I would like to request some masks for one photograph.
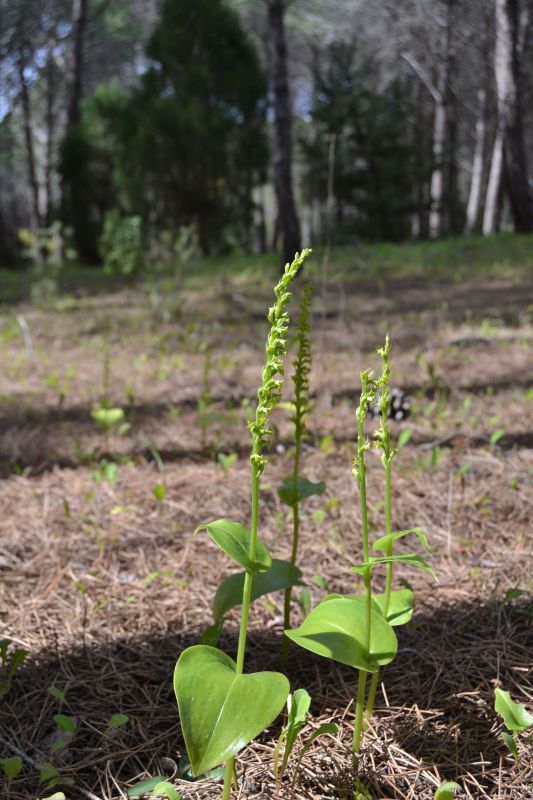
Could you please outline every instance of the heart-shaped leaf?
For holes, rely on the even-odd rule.
[[[389,546],[399,539],[409,535],[415,535],[419,540],[426,552],[431,553],[426,535],[422,529],[416,526],[415,528],[394,532],[377,539],[373,544],[373,549],[383,551],[387,551]]]
[[[195,533],[205,529],[215,544],[231,558],[248,572],[256,573],[268,571],[272,564],[272,559],[266,547],[258,540],[256,546],[255,560],[251,561],[249,557],[250,533],[249,529],[242,525],[225,519],[219,519],[196,528]]]
[[[121,422],[124,418],[124,412],[122,408],[96,408],[91,411],[91,415],[100,428],[106,431],[110,430]]]
[[[519,732],[523,731],[533,726],[533,716],[526,711],[524,704],[514,702],[511,698],[509,692],[496,688],[495,691],[495,711],[502,716],[504,723],[508,730]]]
[[[392,628],[379,611],[372,609],[371,620],[370,653],[365,649],[366,627],[366,611],[364,598],[355,597],[331,598],[317,605],[309,614],[299,628],[284,632],[290,639],[302,647],[320,655],[368,672],[376,672],[379,666],[391,663],[397,652],[397,638]]]
[[[351,568],[351,572],[363,575],[370,570],[377,564],[398,563],[403,563],[420,569],[431,576],[436,580],[436,576],[433,570],[421,556],[417,554],[398,554],[398,555],[379,557],[370,557],[368,564],[360,564]]]
[[[237,676],[235,662],[221,650],[203,645],[196,645],[185,649],[177,662],[174,674],[174,688],[179,710],[182,729],[193,774],[197,775],[219,765],[238,752],[271,724],[283,708],[289,692],[289,682],[282,673],[260,672]]]
[[[263,595],[276,591],[285,589],[298,584],[302,577],[302,573],[297,567],[293,567],[289,561],[273,559],[271,569],[266,572],[254,576],[251,597],[252,601]],[[229,610],[242,604],[243,589],[244,585],[245,573],[238,573],[230,576],[221,582],[218,587],[213,602],[213,615],[215,622],[219,621]]]
[[[292,476],[288,476],[283,481],[282,485],[278,487],[277,491],[280,499],[283,503],[291,507],[314,495],[323,494],[325,490],[326,486],[324,482],[313,483],[304,477],[298,477],[296,485]]]

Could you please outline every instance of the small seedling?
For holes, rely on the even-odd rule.
[[[505,436],[506,432],[505,429],[496,429],[490,436],[490,446],[495,447],[501,439]]]
[[[437,789],[434,796],[434,800],[454,800],[456,791],[460,791],[461,787],[458,783],[449,781],[443,781]]]
[[[120,713],[116,713],[110,717],[107,723],[107,729],[112,730],[120,728],[124,726],[129,722],[130,718],[127,714]]]
[[[412,434],[412,428],[404,428],[400,433],[398,440],[398,445],[397,443],[398,450],[407,445],[411,438]]]
[[[276,302],[267,315],[271,326],[266,343],[266,362],[262,375],[255,418],[249,425],[252,436],[251,467],[251,528],[226,520],[219,520],[202,526],[217,546],[245,570],[242,588],[242,608],[236,662],[218,648],[207,645],[195,645],[184,650],[178,660],[174,674],[174,686],[183,734],[193,775],[197,776],[225,762],[222,800],[229,800],[234,772],[234,756],[245,746],[272,723],[282,709],[289,692],[289,682],[283,674],[274,672],[244,673],[244,662],[250,607],[254,593],[254,580],[272,569],[272,560],[267,549],[258,538],[260,477],[266,465],[264,450],[271,440],[270,414],[281,398],[288,319],[286,307],[290,298],[288,288],[309,252],[304,250],[291,264],[286,265],[283,276],[275,288]]]
[[[232,466],[238,458],[237,453],[233,452],[228,454],[220,453],[217,454],[217,459],[221,466],[225,474],[227,474]]]
[[[299,689],[287,698],[288,721],[282,730],[277,742],[274,754],[274,775],[278,792],[279,786],[285,772],[290,757],[299,735],[308,721],[308,713],[311,702],[311,697],[305,689]],[[335,723],[322,723],[305,742],[296,764],[295,775],[293,783],[293,791],[300,764],[304,754],[315,739],[326,733],[337,733],[339,729]],[[281,759],[281,750],[284,745],[283,756]]]
[[[137,798],[148,797],[152,800],[156,800],[156,798],[167,798],[167,800],[181,800],[181,796],[171,782],[167,780],[165,776],[157,775],[157,776],[143,780],[128,789],[125,795],[129,798]]]
[[[29,652],[24,649],[15,647],[14,649],[8,650],[11,643],[9,639],[0,640],[0,698],[4,696],[10,691],[15,674],[25,659]]]
[[[495,692],[495,710],[502,718],[507,731],[501,731],[502,738],[517,763],[519,759],[517,744],[517,739],[519,734],[533,727],[533,716],[528,712],[523,704],[514,702],[511,698],[509,692],[496,687]],[[528,737],[528,741],[532,740],[533,734]]]
[[[166,487],[162,484],[155,484],[152,489],[152,493],[158,503],[162,503],[164,501],[167,491]]]
[[[0,759],[0,765],[6,777],[7,789],[9,789],[13,780],[19,775],[22,770],[23,766],[21,758],[18,756],[9,757]]]

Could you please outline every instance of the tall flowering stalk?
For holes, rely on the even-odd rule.
[[[293,470],[292,474],[278,491],[282,500],[289,499],[292,510],[293,524],[292,544],[290,562],[292,579],[295,575],[299,542],[300,522],[299,508],[302,497],[301,489],[306,489],[305,496],[311,496],[312,493],[324,491],[324,484],[312,484],[304,479],[300,479],[301,448],[306,426],[305,419],[310,412],[309,391],[309,380],[311,364],[310,312],[312,293],[312,284],[306,284],[303,292],[297,324],[297,352],[293,365],[292,381],[294,385],[294,397],[292,421],[294,425],[294,436],[295,444]],[[292,592],[292,585],[285,590],[284,601],[284,630],[290,627],[290,611]],[[289,641],[285,636],[283,643],[283,660],[287,660]],[[290,485],[290,493],[286,492]]]
[[[376,447],[382,450],[381,460],[385,471],[385,534],[389,539],[385,551],[386,557],[392,558],[394,550],[394,540],[391,535],[392,531],[392,461],[397,452],[392,446],[389,420],[391,403],[390,382],[390,338],[387,332],[384,346],[377,351],[382,360],[382,370],[381,375],[377,382],[378,398],[378,404],[380,411],[380,425],[374,435]],[[386,563],[386,572],[385,595],[383,601],[382,612],[384,617],[388,618],[391,596],[394,564],[392,560]],[[369,718],[372,714],[380,675],[380,670],[372,675],[368,697],[366,714]]]
[[[372,597],[371,583],[372,569],[370,560],[368,526],[368,519],[366,485],[366,453],[371,447],[370,442],[364,432],[364,424],[369,404],[374,400],[377,386],[370,371],[362,371],[361,376],[362,387],[359,406],[356,411],[357,427],[357,449],[354,461],[352,473],[359,486],[363,560],[363,568],[365,607],[364,647],[366,652],[370,654]],[[353,749],[355,756],[359,757],[363,724],[367,670],[358,669],[358,687],[356,703],[356,714],[353,735]]]
[[[251,741],[273,721],[284,705],[290,688],[286,676],[276,672],[243,673],[248,624],[254,575],[268,572],[272,566],[272,560],[267,549],[258,538],[258,514],[260,477],[266,465],[265,448],[270,444],[272,432],[269,423],[270,414],[281,397],[289,318],[286,309],[290,296],[288,288],[310,251],[305,249],[291,264],[287,264],[282,277],[274,289],[276,301],[268,314],[270,329],[266,344],[266,360],[258,393],[258,403],[254,420],[248,424],[252,435],[251,466],[251,520],[249,529],[237,523],[222,519],[200,526],[198,530],[206,530],[213,541],[245,570],[237,656],[235,661],[218,648],[203,644],[188,647],[180,656],[174,674],[174,685],[185,742],[194,775],[199,775],[225,761],[225,771],[222,799],[229,800],[236,753]]]

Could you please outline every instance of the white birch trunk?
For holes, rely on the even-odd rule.
[[[498,197],[502,178],[505,123],[510,99],[512,43],[508,16],[505,11],[505,0],[495,0],[495,20],[496,36],[494,58],[495,77],[497,93],[497,125],[486,197],[482,231],[485,236],[495,232],[498,213]]]
[[[446,110],[443,93],[439,91],[439,97],[436,103],[435,110],[433,140],[433,157],[435,165],[431,175],[430,194],[429,231],[430,238],[436,238],[440,235],[442,228],[442,204],[443,182],[443,166],[442,162],[444,149],[446,128]]]
[[[486,127],[486,121],[485,117],[486,109],[486,92],[481,89],[478,93],[478,117],[476,123],[476,129],[475,146],[472,167],[472,175],[466,214],[465,235],[471,234],[476,226],[479,214],[483,171],[483,161],[485,145]]]

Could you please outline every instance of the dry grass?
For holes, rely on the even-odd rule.
[[[8,800],[27,800],[51,793],[38,789],[36,763],[51,760],[75,786],[64,788],[69,800],[85,797],[116,800],[136,781],[159,772],[176,777],[177,761],[184,751],[170,679],[177,656],[210,622],[210,602],[219,579],[232,569],[206,537],[191,537],[197,522],[225,515],[245,522],[249,514],[247,436],[240,399],[252,396],[258,377],[264,325],[242,313],[219,328],[203,321],[206,307],[227,315],[231,286],[214,287],[209,298],[191,292],[184,297],[178,322],[168,322],[136,292],[112,296],[105,305],[84,299],[60,314],[23,309],[33,333],[36,357],[30,362],[19,337],[4,336],[0,439],[2,482],[0,528],[0,617],[3,633],[31,653],[0,706],[0,755],[23,754],[25,773],[13,783]],[[327,494],[305,504],[301,560],[315,603],[321,595],[311,578],[320,573],[335,591],[350,590],[359,537],[354,486],[350,473],[358,369],[375,361],[372,352],[389,324],[393,335],[396,382],[410,389],[414,407],[411,439],[397,459],[394,486],[394,524],[398,529],[420,524],[434,546],[435,586],[424,575],[397,571],[414,583],[417,603],[413,622],[399,630],[399,658],[384,672],[385,688],[366,738],[360,779],[373,800],[431,800],[440,779],[458,780],[470,800],[525,800],[533,795],[533,758],[524,745],[517,767],[499,737],[492,692],[499,684],[526,705],[533,699],[531,595],[504,602],[507,588],[531,589],[533,490],[531,326],[524,308],[525,286],[477,281],[433,290],[418,283],[394,286],[398,297],[335,286],[328,294],[329,310],[317,318],[313,389],[317,402],[304,455],[305,474],[327,482]],[[317,741],[305,755],[297,775],[291,767],[279,793],[279,798],[354,798],[354,778],[349,747],[356,677],[352,671],[292,648],[289,666],[292,687],[305,686],[312,694],[312,726],[331,719],[341,725],[340,733]],[[276,414],[277,444],[265,476],[260,510],[262,537],[278,557],[288,556],[289,521],[274,489],[291,468],[290,428],[283,413]],[[247,668],[280,668],[281,598],[275,595],[254,604]],[[276,797],[271,762],[278,724],[240,755],[240,798]],[[100,397],[104,340],[111,349],[110,402],[124,406],[132,426],[125,436],[106,438],[95,430],[88,411]],[[204,362],[199,343],[211,343],[214,363],[210,389],[216,411],[234,417],[232,424],[215,423],[203,443],[196,412]],[[54,685],[67,695],[61,711],[76,717],[79,732],[59,754],[52,754],[59,703],[46,691]],[[370,520],[374,532],[384,528],[379,458],[369,456]],[[177,781],[184,798],[216,798],[220,791],[217,783]],[[122,453],[115,481],[94,480],[99,458]],[[236,647],[237,615],[230,613],[221,645],[231,653]],[[216,460],[216,453],[235,451],[240,457],[226,474]],[[119,711],[131,717],[127,725],[110,733],[106,721]],[[151,493],[157,482],[168,490],[160,504]],[[493,447],[489,437],[498,428],[506,433]],[[163,472],[152,462],[155,450],[163,456]],[[262,288],[252,305],[262,309]]]

